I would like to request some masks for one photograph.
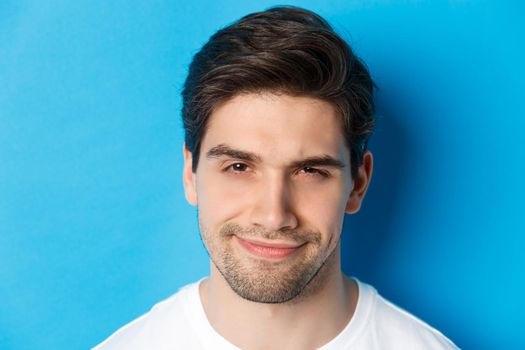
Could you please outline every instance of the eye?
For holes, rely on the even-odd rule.
[[[300,168],[299,172],[305,174],[309,176],[315,176],[328,177],[329,175],[329,173],[323,170],[311,167],[305,167],[301,169]]]
[[[246,164],[237,162],[230,165],[226,168],[226,171],[232,171],[238,173],[247,171],[248,167],[248,165]]]

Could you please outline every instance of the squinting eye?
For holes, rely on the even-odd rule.
[[[302,169],[304,172],[309,173],[316,173],[318,172],[317,169],[315,169],[310,167],[306,167]]]
[[[308,175],[312,175],[314,176],[318,175],[320,176],[327,177],[328,175],[325,171],[318,169],[310,167],[305,167],[300,170],[300,171]]]

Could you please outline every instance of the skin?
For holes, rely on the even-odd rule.
[[[358,293],[356,282],[342,274],[340,263],[340,236],[345,213],[352,214],[359,210],[372,174],[372,155],[368,150],[354,180],[350,173],[350,156],[343,137],[340,118],[331,103],[317,99],[269,93],[238,95],[216,107],[210,118],[201,145],[201,153],[196,173],[192,172],[192,154],[184,147],[184,185],[186,198],[190,204],[198,206],[200,231],[211,258],[210,277],[200,284],[200,293],[205,312],[213,328],[230,342],[243,349],[315,349],[329,342],[343,329],[352,317],[357,303]],[[242,287],[247,286],[249,298],[270,298],[290,289],[288,285],[280,286],[285,276],[294,285],[300,285],[298,294],[272,303],[249,300],[233,288],[225,276],[235,271]],[[227,265],[226,260],[233,261],[236,265]]]

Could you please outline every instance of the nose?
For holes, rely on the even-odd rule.
[[[261,180],[260,184],[253,199],[253,204],[250,216],[252,225],[262,227],[270,231],[280,231],[295,229],[299,223],[293,210],[292,201],[292,191],[291,184],[287,181],[286,177],[280,174],[272,174]]]

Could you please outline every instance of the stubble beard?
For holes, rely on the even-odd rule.
[[[242,298],[253,302],[274,304],[278,303],[297,302],[314,293],[320,288],[325,281],[328,272],[334,263],[336,252],[338,245],[326,256],[320,253],[321,237],[320,233],[309,231],[269,232],[259,229],[245,229],[236,224],[229,223],[220,228],[218,233],[208,232],[201,224],[201,236],[206,247],[211,260],[235,293]],[[232,240],[234,235],[245,238],[258,238],[273,239],[284,238],[289,241],[305,242],[305,246],[301,247],[298,255],[279,261],[271,261],[245,257],[241,259],[235,251]],[[212,235],[218,235],[213,240]]]

